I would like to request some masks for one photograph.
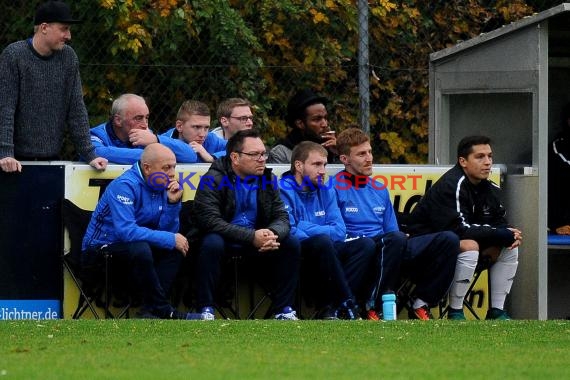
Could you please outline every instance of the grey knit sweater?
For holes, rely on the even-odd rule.
[[[63,50],[54,52],[50,57],[42,57],[32,48],[31,39],[10,44],[0,55],[0,158],[17,156],[34,157],[57,157],[62,149],[64,128],[69,128],[72,140],[79,154],[88,162],[97,157],[90,141],[88,115],[83,99],[77,56],[71,47],[65,46]]]

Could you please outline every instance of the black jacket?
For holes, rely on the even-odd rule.
[[[214,161],[208,171],[201,179],[194,198],[192,214],[192,223],[201,235],[208,233],[218,233],[226,239],[241,243],[253,243],[255,230],[237,225],[231,223],[236,209],[236,200],[233,188],[236,183],[236,176],[232,169],[229,157],[223,157]],[[280,240],[287,236],[290,231],[289,218],[279,194],[277,183],[277,177],[272,174],[271,169],[266,168],[263,175],[258,177],[257,190],[257,217],[255,229],[267,228],[273,231]]]
[[[570,225],[570,196],[568,190],[570,186],[570,134],[566,134],[553,141],[550,151],[548,166],[548,225],[552,230],[565,225]]]
[[[484,180],[475,185],[469,181],[460,165],[456,165],[448,171],[429,189],[414,209],[408,219],[410,233],[425,233],[449,230],[454,232],[462,239],[473,239],[483,246],[497,245],[507,247],[514,243],[514,234],[506,228],[509,226],[505,217],[506,212],[500,200],[500,188],[490,180]]]

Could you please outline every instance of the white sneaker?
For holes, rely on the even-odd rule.
[[[283,308],[282,312],[275,315],[275,319],[278,320],[298,320],[298,318],[296,315],[296,311],[294,310],[289,306]]]

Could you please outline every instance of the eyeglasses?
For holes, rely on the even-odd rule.
[[[267,160],[269,156],[269,153],[267,152],[250,152],[236,151],[236,153],[246,155],[258,161],[262,160]]]
[[[249,120],[251,120],[252,124],[254,121],[254,117],[252,116],[239,116],[241,117],[230,116],[230,118],[233,118],[238,120],[243,124],[244,124]]]

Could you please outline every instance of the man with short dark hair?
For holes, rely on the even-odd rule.
[[[372,239],[377,243],[378,271],[378,280],[370,298],[369,315],[370,319],[377,319],[376,315],[381,312],[381,298],[383,294],[397,291],[401,275],[401,265],[405,270],[416,286],[411,297],[409,313],[410,318],[426,320],[433,318],[429,307],[438,305],[441,299],[446,295],[452,280],[457,255],[459,251],[459,238],[450,231],[415,236],[408,238],[399,228],[388,190],[385,185],[376,181],[371,177],[373,170],[373,157],[369,138],[361,129],[349,128],[341,133],[336,140],[341,161],[346,168],[335,176],[335,187],[339,205],[347,230],[347,238],[367,237]]]
[[[291,155],[292,151],[296,145],[303,141],[312,141],[322,145],[329,152],[328,161],[333,162],[337,155],[335,132],[330,129],[328,122],[328,114],[326,106],[328,100],[324,97],[320,96],[307,88],[296,93],[290,100],[287,106],[286,124],[291,129],[286,137],[278,142],[270,151],[268,162],[273,163],[287,164],[291,162]]]
[[[243,255],[260,266],[260,272],[268,286],[272,299],[272,310],[276,319],[297,320],[296,311],[291,308],[297,284],[300,255],[300,248],[298,239],[291,235],[288,215],[280,198],[276,178],[266,166],[267,152],[258,132],[252,129],[248,129],[238,132],[229,139],[226,149],[226,156],[214,161],[207,173],[201,179],[195,196],[192,221],[200,232],[201,241],[198,248],[197,267],[197,302],[202,312],[213,316],[215,303],[214,296],[220,277],[220,267],[223,259],[230,254]]]
[[[485,318],[502,320],[511,319],[504,309],[506,297],[510,291],[518,265],[518,247],[523,239],[521,231],[509,225],[505,217],[506,212],[501,202],[499,187],[489,179],[493,160],[493,155],[490,138],[483,136],[467,136],[458,143],[456,165],[442,176],[426,193],[414,209],[409,221],[412,229],[420,232],[453,231],[461,240],[461,252],[458,256],[454,277],[449,296],[450,309],[447,319],[464,320],[463,302],[479,260],[488,258],[493,263],[489,270],[491,289],[489,309]]]
[[[222,138],[229,140],[233,135],[239,131],[253,128],[254,124],[254,119],[252,111],[252,104],[247,99],[239,98],[229,98],[219,103],[217,110],[217,118],[220,125],[211,132]]]
[[[375,242],[367,238],[356,239],[345,242],[346,228],[339,209],[334,190],[324,186],[327,161],[327,150],[319,144],[305,140],[292,149],[291,170],[283,174],[281,181],[281,195],[288,213],[293,235],[300,239],[303,258],[302,273],[306,274],[302,282],[305,294],[312,294],[318,310],[317,318],[326,319],[361,319],[356,306],[358,301],[368,296],[374,272],[375,254]]]
[[[107,160],[98,156],[89,140],[89,120],[83,98],[78,59],[73,49],[66,44],[71,40],[70,26],[81,22],[72,17],[68,5],[60,1],[48,1],[37,8],[34,20],[34,34],[31,38],[10,44],[0,55],[0,169],[5,172],[22,171],[21,161],[46,161],[59,159],[65,129],[69,130],[73,142],[79,154],[95,169],[102,170],[106,168]]]

